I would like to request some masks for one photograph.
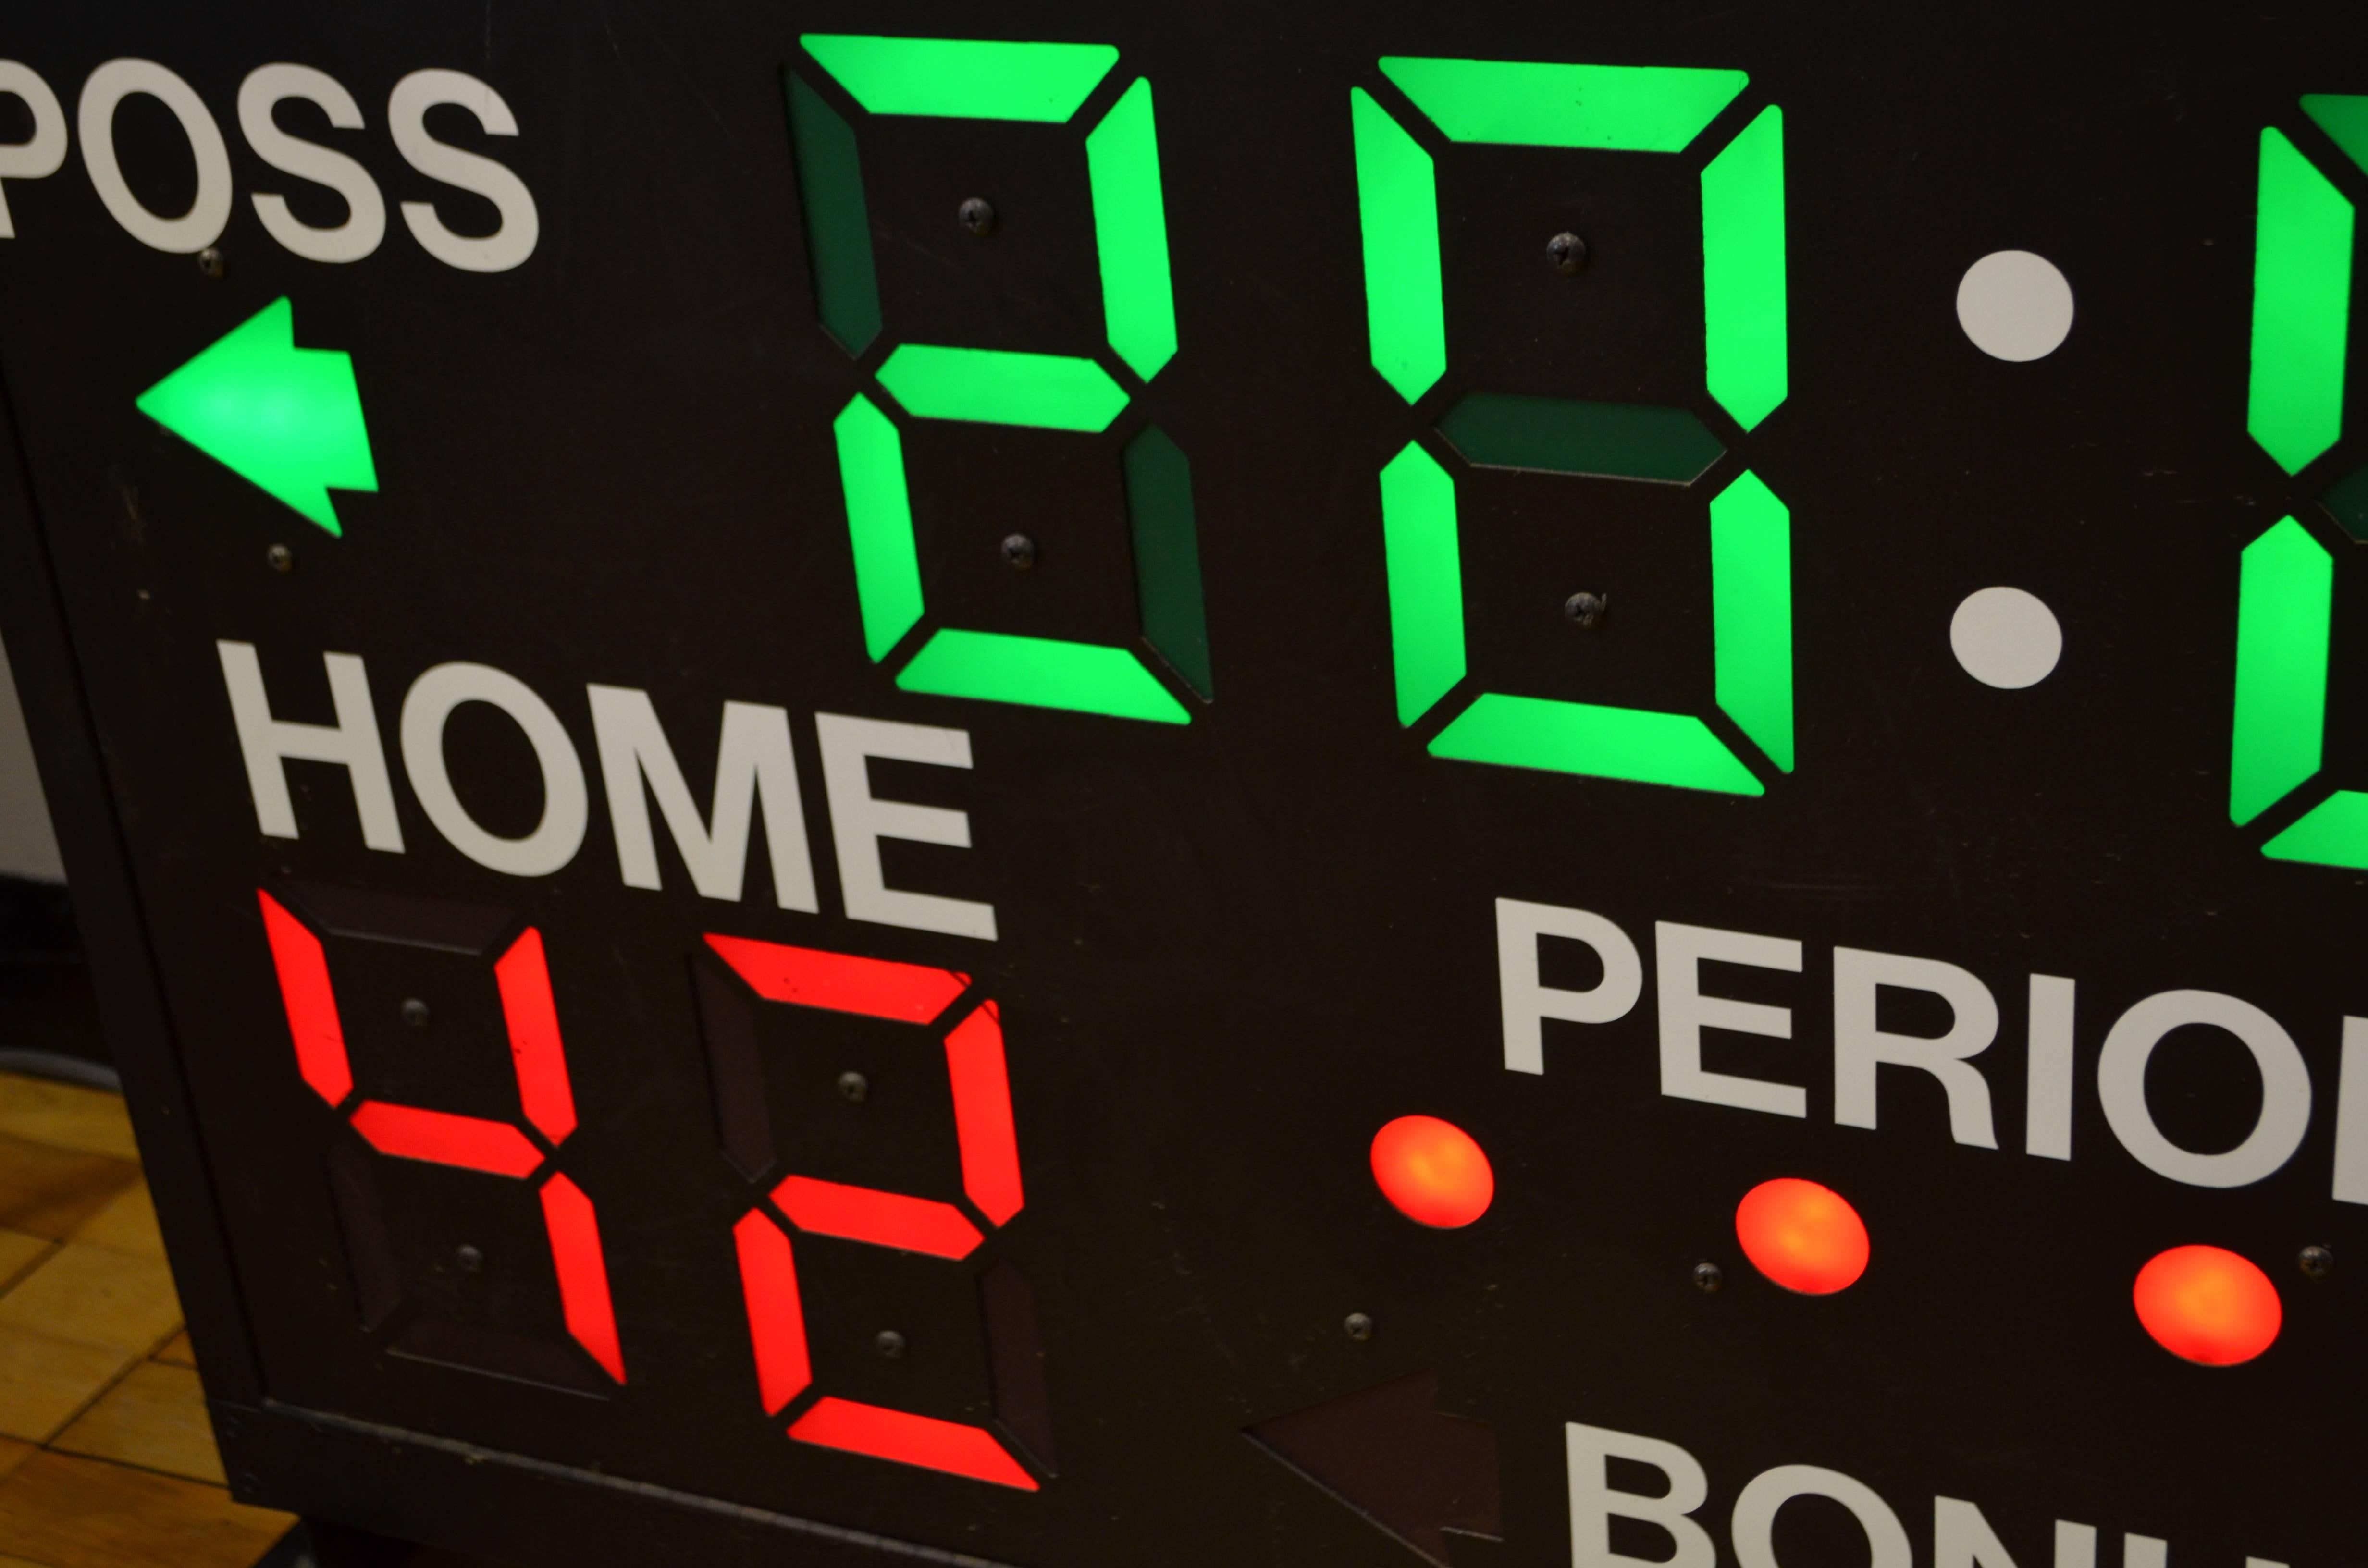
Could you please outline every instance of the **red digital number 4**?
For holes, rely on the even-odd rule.
[[[540,931],[529,926],[495,959],[493,965],[513,1060],[521,1108],[534,1137],[512,1123],[356,1096],[347,1043],[323,945],[312,930],[268,892],[256,892],[301,1075],[379,1153],[539,1183],[539,1192],[565,1323],[572,1338],[619,1384],[626,1378],[594,1203],[566,1175],[548,1170],[551,1153],[573,1133],[576,1124],[571,1083]]]

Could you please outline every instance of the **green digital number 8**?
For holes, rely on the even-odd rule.
[[[805,34],[807,53],[869,114],[1065,123],[1117,64],[1118,50],[1109,46]],[[1138,78],[1085,137],[1108,341],[1119,362],[1146,382],[1176,354],[1177,335],[1151,85]],[[1190,712],[1130,648],[943,627],[933,631],[894,677],[904,690],[1069,710],[1160,722],[1189,723]],[[910,416],[1101,433],[1130,405],[1129,392],[1095,358],[901,343],[878,364],[874,382]],[[833,425],[867,653],[883,661],[922,619],[923,592],[899,426],[869,393],[858,392]],[[825,326],[851,355],[861,358],[882,328],[860,164],[853,129],[793,71],[786,85],[819,309]],[[1189,465],[1182,452],[1154,425],[1128,443],[1124,469],[1144,641],[1204,699],[1212,688]]]
[[[2298,475],[2341,438],[2355,218],[2351,203],[2280,131],[2267,127],[2261,140],[2248,414],[2248,432],[2290,477]],[[2242,555],[2230,777],[2230,815],[2236,825],[2247,825],[2310,782],[2322,767],[2332,622],[2333,558],[2296,517],[2287,516],[2248,544]],[[2271,858],[2368,870],[2368,792],[2337,790],[2263,845]],[[2309,95],[2301,99],[2304,109],[2364,170],[2368,170],[2368,96]],[[2324,491],[2326,505],[2355,538],[2368,538],[2368,468],[2361,468]]]
[[[1746,87],[1743,72],[1391,57],[1379,69],[1452,142],[1672,153],[1683,151]],[[1747,433],[1782,403],[1789,392],[1782,110],[1769,106],[1710,161],[1702,175],[1707,385],[1711,395]],[[1411,407],[1442,378],[1447,362],[1435,176],[1430,154],[1365,90],[1350,92],[1372,364]],[[1762,780],[1697,715],[1481,692],[1429,743],[1433,756],[1746,795],[1764,793]],[[1710,502],[1716,705],[1781,772],[1794,767],[1790,512],[1777,495],[1748,469]],[[1466,395],[1439,421],[1446,439],[1474,464],[1691,484],[1725,451],[1719,440],[1687,410],[1479,393]],[[1408,442],[1380,473],[1398,720],[1413,725],[1464,680],[1465,662],[1456,483],[1419,438]]]

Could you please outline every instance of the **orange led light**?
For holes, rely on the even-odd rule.
[[[1747,1193],[1736,1211],[1736,1236],[1748,1260],[1768,1278],[1789,1290],[1810,1295],[1834,1294],[1855,1282],[1864,1271],[1871,1255],[1868,1233],[1855,1208],[1833,1190],[1809,1180],[1786,1177],[1763,1182]]]
[[[2187,1360],[2208,1366],[2231,1366],[2253,1359],[2271,1346],[2282,1326],[2283,1308],[2275,1287],[2260,1267],[2237,1254],[2213,1245],[2191,1244],[2170,1248],[2156,1256],[2138,1272],[2133,1300],[2142,1326],[2164,1348]]]
[[[1484,1151],[1471,1136],[1450,1122],[1429,1116],[1409,1115],[1392,1119],[1376,1133],[1370,1151],[1372,1174],[1384,1197],[1401,1212],[1420,1223],[1436,1228],[1458,1228],[1471,1224],[1486,1211],[1495,1195],[1493,1172]]]

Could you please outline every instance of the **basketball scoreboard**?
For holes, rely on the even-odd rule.
[[[2355,295],[2368,191],[2368,18],[2352,6],[1882,9],[1862,6],[1107,7],[529,3],[49,9],[0,22],[0,609],[235,1494],[501,1562],[1397,1563],[1580,1568],[2338,1568],[2360,1537],[2368,1153],[2368,459]]]

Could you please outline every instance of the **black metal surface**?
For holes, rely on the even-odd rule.
[[[2368,186],[2294,107],[2302,91],[2368,91],[2368,28],[2355,8],[1195,6],[1170,16],[1038,3],[57,8],[0,23],[0,53],[39,69],[71,105],[82,78],[121,54],[178,72],[229,138],[237,202],[220,275],[139,245],[108,217],[75,159],[49,180],[9,180],[0,336],[15,439],[0,453],[0,604],[107,1017],[240,1494],[389,1535],[529,1564],[604,1561],[1406,1563],[1416,1559],[1243,1434],[1277,1417],[1417,1375],[1495,1431],[1503,1543],[1453,1538],[1459,1562],[1569,1560],[1564,1423],[1682,1444],[1706,1466],[1722,1542],[1736,1492],[1785,1462],[1846,1471],[1931,1545],[1932,1498],[1975,1500],[2027,1568],[2052,1520],[2167,1539],[2176,1562],[2346,1561],[2361,1528],[2357,1271],[2301,1272],[2306,1244],[2368,1258],[2368,1221],[2329,1197],[2340,1028],[2362,986],[2362,879],[2267,858],[2226,822],[2238,551],[2368,456],[2357,436],[2291,484],[2244,431],[2254,163],[2264,125],[2284,128],[2357,203]],[[829,423],[894,342],[1103,352],[1078,128],[858,119],[887,324],[860,366],[814,316],[780,78],[803,30],[1106,40],[1156,85],[1182,350],[1105,436],[907,427],[932,623],[1118,642],[1139,631],[1121,453],[1154,420],[1190,459],[1215,699],[1188,727],[901,694],[863,655]],[[580,1129],[554,1157],[598,1205],[629,1379],[593,1394],[397,1351],[424,1317],[358,1302],[352,1133],[297,1075],[254,890],[337,889],[517,911],[547,944]],[[1474,687],[1713,714],[1703,500],[1748,461],[1793,514],[1801,766],[1757,801],[1438,761],[1393,708],[1376,472],[1474,391],[1691,408],[1731,452],[1692,488],[1475,469],[1459,473]],[[1747,438],[1703,393],[1697,172],[1706,153],[1666,158],[1435,145],[1446,234],[1449,376],[1410,414],[1368,365],[1347,99],[1384,53],[1735,65],[1784,110],[1789,172],[1792,398]],[[731,1228],[753,1199],[754,1165],[950,1197],[960,1188],[942,1068],[894,1025],[760,1013],[717,1055],[737,994],[702,953],[709,931],[932,964],[974,975],[1003,1012],[1028,1205],[970,1266],[802,1241],[816,1374],[825,1392],[969,1420],[1002,1419],[1056,1473],[1030,1494],[791,1443],[758,1405]],[[1800,975],[1717,969],[1721,993],[1793,1009],[1791,1041],[1724,1037],[1709,1065],[1807,1086],[1797,1121],[1663,1096],[1647,999],[1600,1027],[1549,1024],[1543,1076],[1502,1068],[1492,900],[1598,910],[1649,948],[1656,920],[1799,937]],[[664,890],[622,886],[600,801],[586,682],[648,690],[703,807],[726,700],[787,708],[822,913],[774,909],[760,860],[740,903],[701,899],[658,827]],[[2257,1185],[2182,1187],[2123,1154],[2093,1090],[2107,1024],[2152,993],[2196,986],[2244,997],[2293,1032],[2318,1088],[2303,1151]],[[353,355],[382,489],[332,539],[134,411],[132,400],[282,295],[300,342]],[[594,782],[593,825],[559,873],[525,880],[463,858],[404,782],[395,734],[404,691],[447,660],[498,666],[557,709]],[[1887,1073],[1879,1131],[1835,1126],[1829,1040],[1836,945],[1964,966],[2006,1015],[1980,1061],[2004,1148],[1956,1145],[1930,1080]],[[391,1262],[361,1293],[552,1341],[565,1331],[522,1190],[367,1155]],[[353,940],[332,960],[357,1075],[391,1099],[516,1121],[498,1011],[481,961]],[[969,813],[974,848],[889,845],[890,884],[993,903],[993,945],[843,918],[813,715],[959,727],[971,772],[882,763],[882,795]],[[368,660],[406,851],[367,851],[343,772],[290,765],[302,838],[266,839],[255,816],[214,641],[253,642],[281,717],[330,718],[321,654]],[[383,129],[386,95],[407,72],[465,70],[516,111],[517,138],[433,122],[521,173],[542,213],[533,258],[475,277],[433,261],[393,207],[433,198],[456,228],[491,215],[406,169]],[[346,267],[281,251],[246,204],[288,190],[301,218],[333,222],[319,192],[268,169],[239,141],[238,81],[256,64],[295,60],[330,72],[368,116],[361,131],[315,132],[361,160],[390,204],[384,244]],[[2210,1242],[2271,1271],[2287,1315],[2260,1361],[2221,1372],[2184,1365],[2134,1322],[2130,1281],[2147,1257]],[[1737,1199],[1772,1175],[1824,1180],[1852,1198],[1874,1263],[1839,1296],[1788,1296],[1735,1244]],[[1473,1131],[1496,1163],[1494,1209],[1472,1229],[1420,1230],[1383,1204],[1365,1148],[1384,1120],[1436,1113]],[[1985,358],[1950,302],[1979,256],[2041,252],[2079,301],[2070,339],[2033,366]],[[1967,592],[2014,582],[2044,598],[2066,630],[2063,667],[2022,692],[1969,681],[1950,659],[1949,614]],[[2024,976],[2080,982],[2078,1105],[2069,1163],[2021,1152]],[[2155,1070],[2165,1131],[2198,1149],[2233,1142],[2260,1092],[2225,1040],[2175,1040]],[[515,731],[465,710],[451,767],[463,799],[506,834],[534,821],[533,759]],[[2368,781],[2361,563],[2340,555],[2328,772]],[[137,189],[171,212],[188,199],[187,158],[153,104],[124,110],[118,138]],[[1017,1415],[992,1298],[1023,1278],[1041,1335],[1042,1406]],[[1787,1564],[1859,1561],[1848,1517],[1824,1503],[1788,1509],[1775,1540]],[[1618,601],[1583,635],[1564,617],[1575,591]],[[1541,260],[1560,232],[1584,236],[1576,277]],[[1015,572],[999,541],[1022,534],[1037,563]]]

